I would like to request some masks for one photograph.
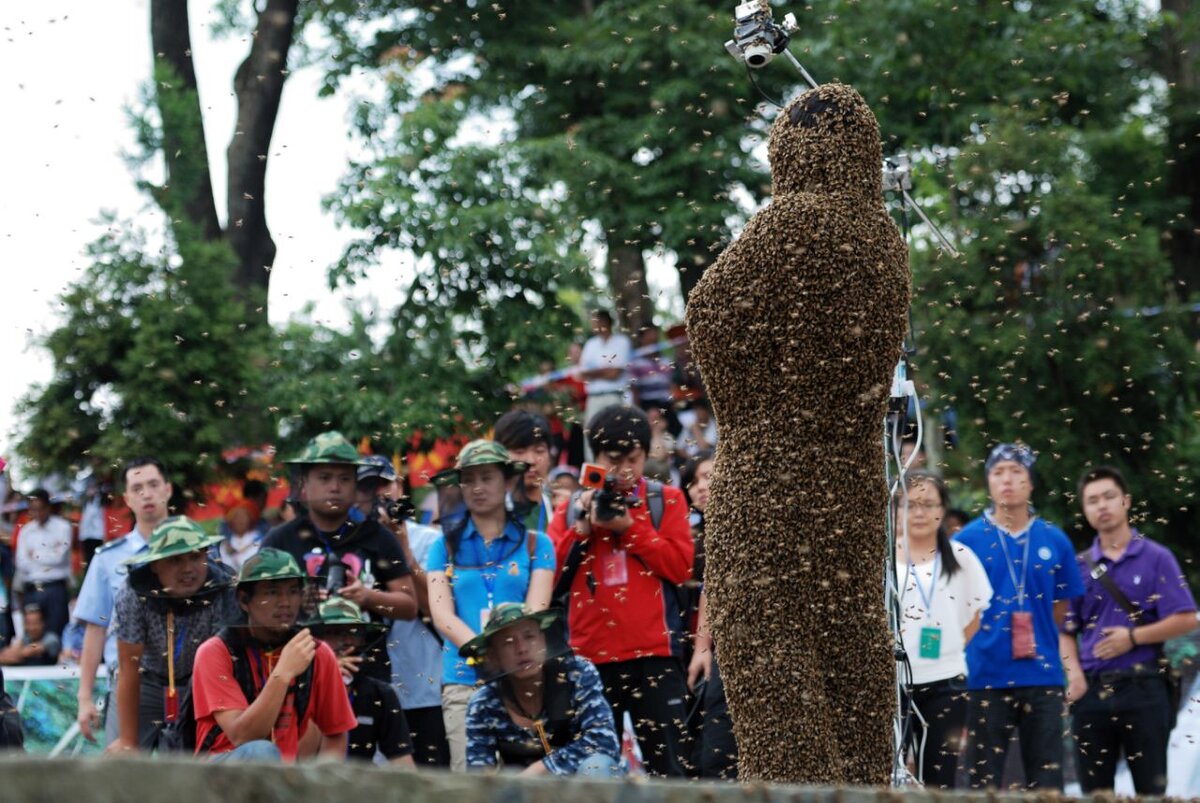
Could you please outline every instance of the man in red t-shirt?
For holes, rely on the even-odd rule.
[[[197,651],[192,677],[192,698],[197,725],[196,754],[210,753],[217,760],[296,761],[300,741],[311,723],[320,733],[319,755],[345,759],[349,732],[358,726],[334,655],[328,646],[315,640],[308,629],[292,632],[301,608],[304,573],[290,554],[267,547],[244,563],[237,580],[238,602],[247,615],[247,627],[233,627],[205,642]]]

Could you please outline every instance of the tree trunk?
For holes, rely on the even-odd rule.
[[[619,324],[625,331],[634,336],[648,323],[652,320],[653,306],[650,301],[643,253],[638,246],[624,243],[618,234],[610,234],[608,238],[607,272]]]
[[[1164,28],[1164,48],[1162,70],[1170,88],[1167,107],[1168,127],[1167,157],[1168,161],[1167,194],[1185,200],[1182,216],[1170,222],[1167,249],[1172,260],[1176,291],[1183,300],[1200,292],[1200,25],[1190,0],[1163,0],[1161,5],[1164,15],[1171,15],[1171,21]]]
[[[192,55],[187,0],[151,0],[151,34],[158,105],[162,121],[162,135],[166,180],[159,199],[172,221],[189,223],[203,239],[217,240],[222,234],[215,206],[200,104]]]
[[[708,250],[684,251],[678,254],[676,266],[680,281],[680,291],[686,305],[692,290],[699,281],[705,271],[714,261],[712,254]]]
[[[265,310],[270,271],[277,251],[265,218],[265,182],[270,144],[287,75],[287,59],[298,11],[298,0],[269,0],[260,13],[249,54],[236,73],[234,84],[238,105],[236,128],[227,151],[228,189],[228,226],[226,235],[240,262],[235,280],[244,302],[251,310]]]

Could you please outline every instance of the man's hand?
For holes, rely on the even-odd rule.
[[[23,645],[20,651],[21,659],[26,659],[38,656],[45,653],[45,648],[43,644],[39,642]]]
[[[576,533],[581,536],[590,536],[592,531],[591,528],[592,504],[595,492],[594,490],[585,490],[576,501],[568,503],[575,505],[577,514],[573,528]]]
[[[1093,650],[1094,656],[1100,660],[1110,660],[1125,654],[1132,650],[1134,646],[1130,629],[1126,627],[1110,627],[1101,629],[1104,636],[1095,646]]]
[[[1069,680],[1066,692],[1067,702],[1073,704],[1083,697],[1087,693],[1088,685],[1085,676],[1080,672],[1069,673]]]
[[[309,629],[305,628],[295,635],[282,650],[279,662],[276,667],[276,671],[289,683],[304,672],[311,663],[315,655],[317,644]]]
[[[339,655],[337,658],[340,670],[344,678],[351,679],[360,670],[363,659],[361,655]]]
[[[360,608],[366,607],[366,602],[371,590],[364,586],[360,579],[355,577],[350,583],[339,590],[337,594],[353,602]]]
[[[138,749],[138,745],[129,743],[118,738],[105,748],[104,753],[107,756],[113,756],[136,753]]]
[[[609,530],[618,534],[622,534],[630,528],[633,524],[633,518],[628,508],[619,516],[603,521],[599,520],[596,516],[595,506],[593,506],[590,516],[590,522],[593,527],[597,526]]]
[[[711,648],[697,647],[694,651],[687,670],[687,684],[689,689],[694,691],[697,685],[701,680],[708,681],[711,676],[713,658]]]
[[[98,730],[100,726],[100,714],[92,699],[89,697],[78,699],[78,706],[77,721],[81,733],[88,741],[95,742],[94,729]]]

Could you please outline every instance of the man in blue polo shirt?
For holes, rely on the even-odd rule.
[[[1039,790],[1063,789],[1064,673],[1059,651],[1058,627],[1065,619],[1069,600],[1084,593],[1072,545],[1062,530],[1038,517],[1030,506],[1034,453],[1025,445],[999,444],[984,462],[992,507],[961,530],[956,539],[977,553],[995,592],[989,607],[982,612],[980,629],[968,645],[968,733],[966,763],[972,788],[999,787],[1012,731],[1018,729],[1027,788]]]
[[[1132,501],[1123,475],[1115,468],[1100,465],[1085,472],[1079,483],[1079,498],[1086,518],[1097,534],[1091,547],[1077,555],[1086,590],[1083,596],[1071,601],[1061,643],[1068,678],[1080,784],[1084,793],[1113,788],[1117,761],[1124,752],[1138,795],[1166,794],[1168,742],[1173,718],[1162,643],[1197,628],[1196,603],[1176,559],[1167,548],[1143,536],[1128,523]]]
[[[124,501],[134,516],[135,526],[128,534],[99,548],[90,563],[74,609],[74,617],[86,626],[80,661],[80,683],[77,697],[78,709],[77,720],[84,738],[94,740],[93,728],[99,726],[99,715],[93,698],[96,673],[102,658],[109,672],[109,701],[115,701],[115,675],[118,664],[113,603],[117,594],[127,583],[127,559],[147,549],[147,540],[157,525],[167,518],[172,489],[162,462],[149,456],[129,461],[123,469]],[[117,719],[114,707],[106,706],[106,745],[117,738]]]

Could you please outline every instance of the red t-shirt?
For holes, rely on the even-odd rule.
[[[334,654],[324,642],[318,644],[315,656],[311,695],[302,721],[297,724],[294,707],[295,679],[286,696],[272,733],[272,739],[285,761],[294,761],[297,756],[299,738],[310,722],[314,722],[322,734],[335,735],[353,730],[358,724]],[[250,706],[234,675],[232,657],[224,642],[218,637],[211,637],[198,648],[191,677],[194,711],[197,722],[196,742],[199,747],[216,724],[214,712],[244,710]],[[248,661],[256,689],[261,690],[278,659],[279,651],[269,653],[248,647],[241,659]],[[211,748],[211,754],[229,752],[235,747],[222,731]]]

